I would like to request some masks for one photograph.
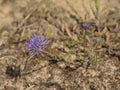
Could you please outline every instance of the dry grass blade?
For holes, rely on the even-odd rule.
[[[67,25],[68,24],[64,24],[64,28],[67,34],[70,38],[74,40],[78,40],[76,35],[75,34],[71,34],[70,30]]]
[[[21,28],[24,24],[30,17],[37,9],[38,8],[33,8],[35,9],[31,11],[22,21],[15,29],[15,32],[12,34],[16,34],[17,33],[19,28]]]
[[[65,0],[67,4],[74,13],[75,13],[80,19],[81,17],[77,11],[75,9],[70,3],[68,0]]]
[[[110,33],[108,32],[106,32],[106,43],[109,47],[108,52],[111,53],[112,49],[112,42],[110,40]]]

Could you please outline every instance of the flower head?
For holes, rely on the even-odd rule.
[[[30,36],[29,40],[28,40],[26,48],[28,52],[29,50],[30,54],[35,55],[40,53],[43,49],[43,47],[44,49],[47,43],[48,45],[48,41],[43,38],[44,37],[40,37],[33,35],[31,36]]]
[[[82,25],[83,28],[88,28],[94,25],[94,23],[92,22],[86,22],[82,23]]]

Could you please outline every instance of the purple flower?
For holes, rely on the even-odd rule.
[[[88,28],[94,25],[94,23],[92,22],[86,22],[82,23],[82,25],[83,28]]]
[[[27,43],[27,44],[26,48],[28,52],[29,51],[31,55],[35,55],[40,53],[43,49],[43,47],[44,49],[47,43],[48,45],[48,41],[43,38],[44,37],[40,37],[33,35],[31,36],[30,37]]]

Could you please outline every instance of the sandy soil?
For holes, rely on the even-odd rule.
[[[0,0],[0,90],[119,90],[120,88],[120,16],[120,0],[99,0],[99,12],[100,20],[103,24],[97,23],[97,22],[91,8],[95,9],[95,4],[94,0],[68,0],[68,2],[65,0]],[[44,54],[39,55],[34,57],[29,61],[26,69],[24,69],[26,59],[31,56],[25,50],[27,40],[33,33],[40,36],[42,35],[51,42],[49,44],[45,49],[48,52],[54,55],[61,56],[60,60],[55,59],[51,58]],[[95,27],[94,26],[90,28],[91,31],[88,30],[86,34],[87,41],[85,50],[83,53],[83,49],[85,44],[77,38],[81,38],[83,34],[83,29],[80,25],[80,22],[90,22],[95,22],[97,27],[98,31],[95,32]],[[20,66],[21,72],[21,76],[16,78],[12,78],[6,74],[6,66],[13,65]],[[71,43],[67,42],[66,44],[67,40],[73,41]],[[84,52],[86,52],[86,56],[83,57]],[[104,18],[108,19],[104,21]],[[114,16],[109,16],[112,14]],[[97,57],[97,60],[94,58]]]

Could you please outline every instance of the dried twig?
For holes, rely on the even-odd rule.
[[[24,24],[30,17],[34,12],[34,10],[35,12],[37,8],[36,8],[26,16],[18,26],[14,29],[16,31],[12,34],[16,34],[17,33],[19,28],[21,28]]]

